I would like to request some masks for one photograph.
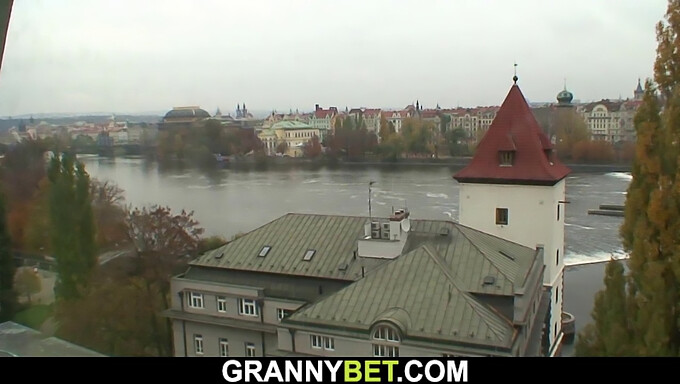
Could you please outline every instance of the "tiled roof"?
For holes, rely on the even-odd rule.
[[[378,269],[364,278],[326,298],[293,314],[286,322],[360,329],[368,331],[372,325],[381,320],[390,320],[400,326],[402,332],[410,338],[435,338],[443,341],[460,342],[506,347],[511,346],[515,336],[512,324],[498,313],[481,303],[459,286],[458,280],[447,266],[443,257],[432,247],[423,245]]]
[[[314,112],[314,116],[317,118],[324,118],[329,117],[329,118],[337,114],[337,111],[331,110],[318,110]]]
[[[371,117],[380,116],[381,112],[381,109],[370,109],[368,108],[364,110],[364,116],[367,117]]]
[[[623,101],[613,100],[600,100],[600,101],[589,103],[584,106],[583,109],[586,112],[591,112],[595,107],[599,105],[603,105],[609,112],[614,112],[619,111],[624,103]]]
[[[453,176],[460,182],[473,182],[511,184],[516,183],[525,184],[552,185],[561,180],[569,174],[570,170],[559,161],[551,150],[546,156],[546,149],[552,149],[552,145],[539,126],[519,87],[515,84],[511,89],[496,115],[495,119],[476,149],[476,153],[469,165]],[[516,147],[512,166],[502,166],[499,161],[499,151],[507,150],[509,146],[509,139]]]

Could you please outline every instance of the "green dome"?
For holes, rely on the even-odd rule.
[[[565,89],[558,93],[557,98],[559,104],[570,104],[573,99],[573,94]]]

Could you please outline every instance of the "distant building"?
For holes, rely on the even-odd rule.
[[[54,337],[47,337],[40,332],[28,327],[12,322],[5,322],[0,324],[0,357],[106,357],[99,353],[65,341]]]
[[[167,112],[159,126],[159,130],[164,130],[178,128],[186,128],[191,127],[191,125],[195,123],[211,117],[209,113],[197,106],[190,106],[188,107],[174,107],[171,111]]]
[[[285,155],[292,157],[299,157],[303,156],[303,146],[310,141],[314,136],[319,137],[320,133],[319,129],[313,127],[301,121],[293,120],[283,120],[273,124],[267,129],[263,129],[258,132],[258,137],[263,144],[265,153],[270,156],[276,155],[276,151],[279,145],[285,143],[286,147]]]
[[[639,101],[640,101],[643,99],[644,95],[644,90],[641,85],[641,81],[638,77],[638,83],[636,88],[634,91],[634,100]]]
[[[362,121],[366,128],[368,132],[378,135],[380,128],[381,115],[382,111],[381,109],[367,108],[354,108],[348,111],[348,115],[352,116],[357,121]]]
[[[474,143],[478,141],[489,128],[494,120],[499,107],[495,106],[487,107],[463,108],[458,108],[447,110],[443,110],[440,112],[450,116],[450,121],[447,130],[463,129],[470,142]]]
[[[642,98],[644,94],[639,78],[638,83],[636,88],[633,93],[633,99],[619,100],[613,100],[605,99],[580,106],[579,110],[587,124],[593,139],[606,141],[616,143],[623,141],[635,141],[636,134],[633,120],[638,108],[642,102]]]
[[[237,104],[236,114],[235,118],[238,119],[246,119],[253,118],[253,115],[250,113],[248,111],[245,103],[243,103],[242,108],[240,104]]]
[[[415,112],[415,108],[411,109],[407,108],[399,111],[382,111],[382,117],[384,117],[387,122],[392,124],[396,133],[402,133],[402,121],[407,118],[412,117]]]
[[[322,141],[326,139],[326,137],[334,132],[336,119],[338,116],[338,111],[336,107],[331,107],[327,109],[323,109],[317,103],[315,106],[315,110],[311,116],[310,115],[309,123],[313,128],[319,130],[320,138]]]
[[[583,106],[580,110],[588,126],[591,136],[595,140],[602,140],[614,143],[622,141],[635,141],[635,136],[634,117],[640,102],[635,100],[600,100],[600,101],[587,104]]]

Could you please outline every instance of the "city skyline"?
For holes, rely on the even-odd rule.
[[[329,2],[253,2],[241,3],[168,1],[135,3],[119,1],[53,3],[42,1],[14,4],[0,81],[0,116],[35,114],[139,113],[168,110],[180,105],[198,105],[212,113],[217,107],[230,112],[237,103],[246,102],[250,110],[311,111],[314,106],[401,108],[416,99],[427,107],[470,107],[501,104],[498,96],[511,82],[514,62],[525,94],[534,102],[552,102],[566,79],[569,90],[581,101],[631,97],[638,78],[650,78],[655,54],[655,24],[662,19],[666,2],[656,0],[645,2],[573,2],[557,5],[531,1],[498,4],[490,11],[478,2],[391,3],[375,1],[367,4],[347,2],[340,8]],[[190,12],[193,19],[179,19]]]

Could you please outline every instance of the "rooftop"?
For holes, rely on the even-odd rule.
[[[54,337],[46,337],[38,331],[14,322],[5,322],[0,324],[0,356],[29,357],[104,357],[104,355]]]
[[[271,127],[272,130],[282,129],[287,130],[310,129],[314,129],[310,125],[298,120],[283,120],[273,124]]]
[[[191,262],[193,266],[221,268],[345,280],[353,281],[362,278],[362,267],[372,269],[385,263],[384,259],[356,257],[357,241],[364,237],[364,226],[369,221],[369,217],[341,216],[289,213],[219,248],[208,252]],[[436,220],[411,220],[411,225],[404,251],[406,253],[425,245],[437,252],[456,277],[460,286],[471,292],[505,295],[512,295],[523,286],[536,257],[536,251],[501,238],[486,234],[450,221]],[[481,284],[486,276],[494,277],[496,284],[492,286]],[[309,250],[315,251],[310,260],[303,260]]]
[[[203,118],[211,118],[210,114],[206,111],[196,106],[189,107],[176,107],[166,113],[164,119],[175,118],[194,118],[198,119]]]
[[[518,85],[514,83],[487,132],[477,147],[475,155],[469,165],[453,176],[458,182],[481,183],[546,185],[553,185],[564,178],[570,173],[570,169],[563,165],[555,155],[550,141],[541,129]],[[512,152],[510,165],[501,163],[499,160],[501,151]]]
[[[330,296],[297,312],[287,319],[288,324],[298,322],[358,329],[368,331],[376,322],[387,321],[397,326],[403,334],[413,338],[435,338],[445,341],[477,343],[487,345],[510,346],[515,332],[511,322],[480,302],[464,290],[442,256],[430,246],[423,245],[387,264],[373,273]]]

